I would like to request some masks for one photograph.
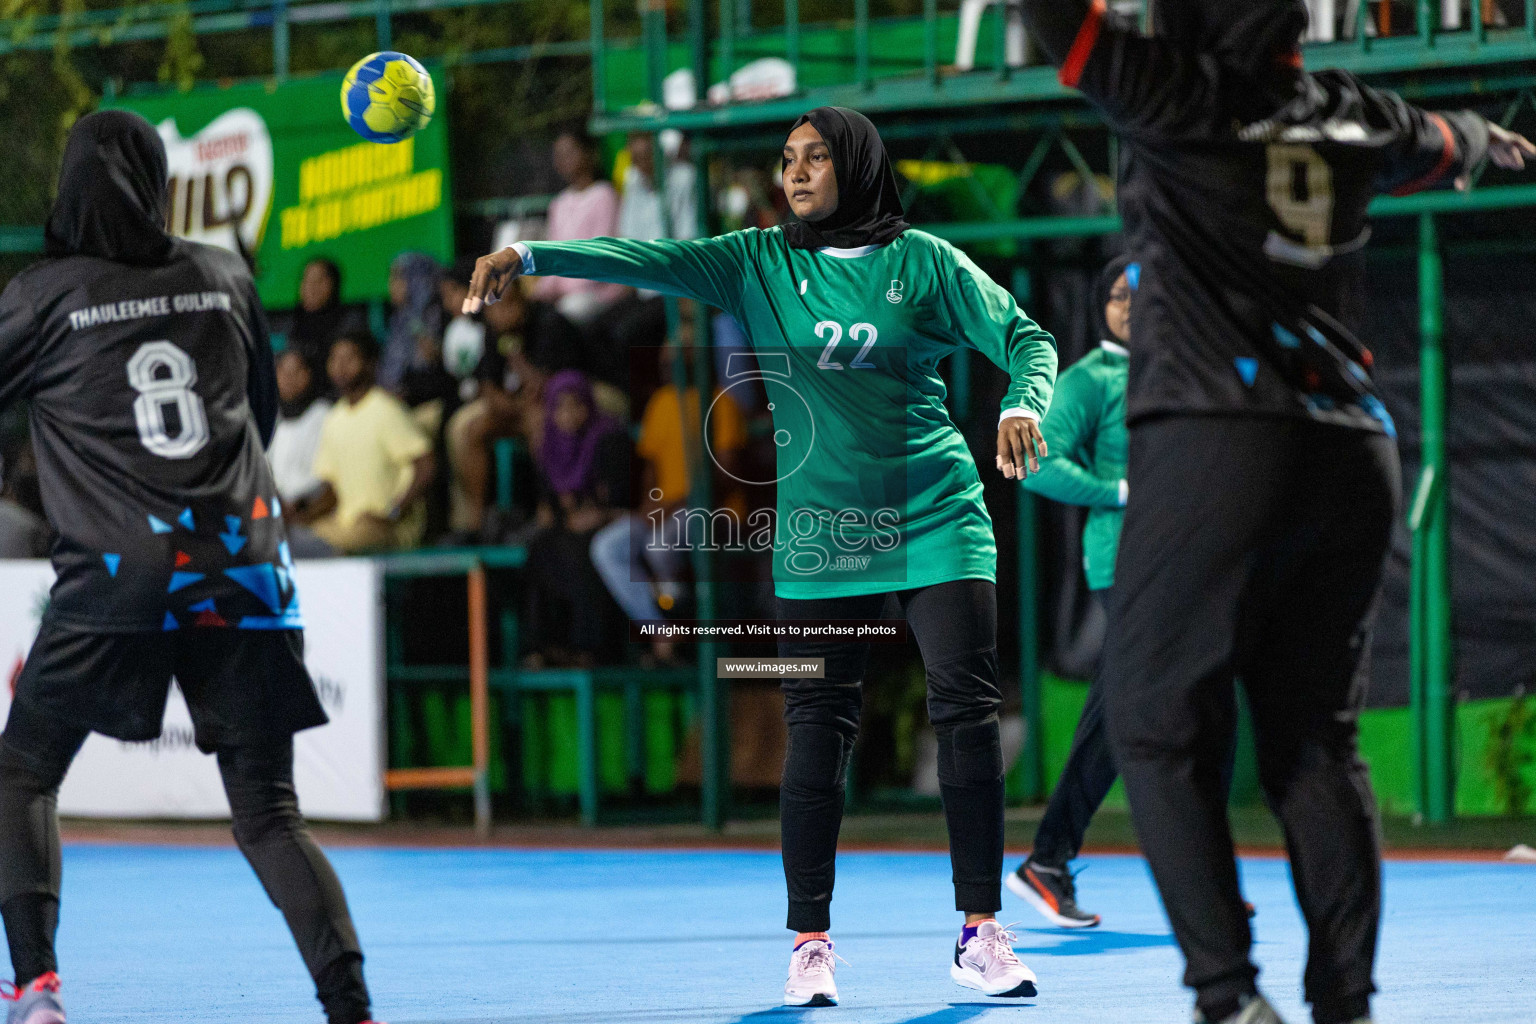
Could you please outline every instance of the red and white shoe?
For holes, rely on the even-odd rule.
[[[6,1024],[66,1024],[65,1013],[60,996],[60,981],[56,973],[48,972],[22,987],[0,982],[0,1002],[7,1004]]]

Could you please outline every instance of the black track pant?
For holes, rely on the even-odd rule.
[[[1231,692],[1240,677],[1252,709],[1261,786],[1284,830],[1297,896],[1310,933],[1304,990],[1318,1024],[1333,1024],[1365,1015],[1370,994],[1380,906],[1379,850],[1374,799],[1357,748],[1357,717],[1365,692],[1364,655],[1401,486],[1395,444],[1388,437],[1296,420],[1225,417],[1170,417],[1134,424],[1130,444],[1130,501],[1120,543],[1105,677],[1112,748],[1125,780],[1136,828],[1187,964],[1185,978],[1206,1015],[1217,1019],[1255,986],[1250,932],[1238,885],[1221,768],[1235,725]]]
[[[1078,856],[1089,824],[1111,789],[1118,775],[1110,744],[1105,704],[1104,658],[1102,653],[1096,665],[1085,704],[1076,727],[1069,755],[1035,835],[1030,860],[1046,867],[1063,869]],[[1235,732],[1223,768],[1223,785],[1229,791],[1235,762],[1236,740]],[[1111,590],[1094,591],[1094,598],[1107,608]]]
[[[362,955],[340,884],[325,857],[312,840],[299,813],[292,779],[293,751],[291,738],[259,746],[220,748],[216,755],[232,811],[234,837],[272,900],[285,917],[314,981],[331,1024],[356,1024],[369,1018],[369,1000],[362,973]],[[14,705],[0,744],[0,903],[17,984],[58,969],[53,940],[58,923],[61,873],[56,797],[65,772],[89,733],[60,724],[20,703]]]
[[[1036,832],[1030,859],[1046,867],[1065,868],[1079,853],[1087,827],[1116,780],[1118,773],[1110,748],[1104,710],[1103,660],[1102,653],[1096,665],[1085,704],[1077,725],[1069,756]],[[1107,591],[1098,591],[1093,594],[1095,602],[1105,602]]]
[[[940,784],[949,836],[957,910],[990,914],[999,909],[1003,848],[1004,772],[997,717],[1002,701],[997,678],[995,585],[988,580],[961,580],[895,594],[921,650],[927,677],[929,718],[938,739]],[[846,772],[858,731],[869,644],[837,641],[779,642],[780,657],[825,659],[825,679],[789,679],[783,684],[788,741],[781,791],[782,850],[789,900],[787,927],[799,933],[829,929],[837,843],[844,806]],[[779,618],[827,620],[881,618],[886,594],[816,600],[778,600]]]

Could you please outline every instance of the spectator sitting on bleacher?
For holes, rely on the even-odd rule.
[[[292,515],[299,513],[316,497],[323,483],[314,474],[313,467],[324,421],[332,406],[331,402],[320,397],[319,383],[312,372],[307,358],[297,349],[287,348],[276,358],[276,376],[279,399],[279,412],[273,436],[267,453],[278,495]]]
[[[500,438],[517,438],[528,451],[535,451],[542,431],[544,382],[550,374],[578,367],[574,360],[581,350],[581,337],[573,326],[551,306],[528,302],[520,289],[509,289],[503,300],[482,310],[486,342],[475,375],[478,382],[477,397],[452,416],[445,431],[447,455],[451,470],[450,530],[466,539],[479,538],[488,542],[498,539],[508,525],[502,518],[492,525],[493,536],[481,537],[490,493],[492,445]],[[598,410],[622,422],[628,421],[628,400],[624,393],[605,381],[591,383]]]
[[[662,385],[652,395],[642,416],[636,450],[644,460],[641,508],[598,530],[589,549],[593,563],[609,592],[632,620],[659,620],[674,609],[683,592],[682,581],[689,562],[691,543],[701,543],[696,524],[685,539],[680,526],[690,493],[690,478],[684,429],[685,414],[691,436],[699,436],[698,389],[692,386],[681,392],[674,383],[676,360],[692,360],[692,348],[669,345],[660,350]],[[734,477],[748,440],[744,419],[733,398],[716,387],[709,420],[711,429],[708,457],[723,470],[715,507],[729,510],[739,523],[745,509]],[[659,640],[652,643],[651,656],[657,663],[670,663],[675,659],[672,641]],[[702,529],[715,529],[706,518]]]
[[[438,286],[441,271],[435,260],[423,253],[407,252],[397,256],[391,264],[388,284],[391,309],[387,336],[378,371],[378,382],[387,390],[398,393],[409,368],[422,363],[422,338],[427,337],[434,345],[440,340],[443,322]]]
[[[331,343],[340,336],[366,329],[366,313],[359,306],[342,304],[340,296],[342,280],[339,266],[328,258],[314,258],[305,263],[300,282],[297,304],[291,313],[275,318],[274,331],[286,335],[286,350],[296,350],[309,365],[311,376],[323,389],[326,385],[325,369]]]
[[[412,547],[420,543],[425,520],[422,500],[436,472],[431,442],[403,404],[376,383],[378,348],[370,336],[342,337],[333,344],[328,364],[330,378],[340,397],[324,421],[313,469],[323,486],[315,499],[296,519],[334,548],[350,554]]]
[[[547,215],[546,236],[551,242],[613,236],[616,232],[619,203],[617,194],[611,183],[596,179],[595,149],[591,139],[577,130],[567,130],[556,138],[552,152],[555,171],[567,185],[550,204]],[[554,304],[565,317],[584,329],[625,294],[623,286],[550,276],[538,278],[531,297],[538,301]]]
[[[545,383],[543,433],[534,451],[539,476],[538,531],[529,542],[525,616],[531,653],[524,663],[532,669],[547,663],[591,666],[604,646],[604,624],[610,604],[588,554],[593,533],[621,515],[629,493],[629,443],[624,423],[597,410],[590,383],[581,371],[569,370],[555,374]]]

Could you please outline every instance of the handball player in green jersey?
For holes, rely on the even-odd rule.
[[[548,274],[618,283],[693,299],[728,311],[743,326],[757,358],[756,385],[767,389],[777,445],[777,514],[767,530],[749,516],[741,539],[770,538],[780,619],[875,619],[893,596],[917,639],[927,670],[929,716],[938,738],[940,783],[950,839],[956,906],[966,917],[949,972],[957,983],[993,996],[1034,996],[1036,978],[1011,951],[1012,935],[999,925],[1004,796],[996,648],[995,544],[976,466],[947,409],[938,362],[964,345],[980,350],[1011,377],[999,420],[996,466],[1008,479],[1024,479],[1047,453],[1038,424],[1048,406],[1058,364],[1053,338],[1020,311],[1013,298],[950,244],[907,226],[887,154],[873,124],[854,110],[823,106],[797,120],[783,147],[783,188],[799,221],[780,228],[752,229],[696,241],[600,239],[519,244],[479,259],[464,308],[468,314],[495,300],[519,274]],[[791,1005],[827,1005],[837,1002],[829,915],[846,771],[858,728],[868,644],[833,640],[780,641],[783,657],[824,659],[824,678],[784,682],[789,741],[781,789],[782,848],[789,897],[788,926],[796,935],[784,1000]]]

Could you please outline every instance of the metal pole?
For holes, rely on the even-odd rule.
[[[290,31],[287,0],[272,0],[272,25],[274,77],[280,82],[288,77],[290,69]]]
[[[590,0],[589,8],[593,110],[593,115],[600,115],[607,112],[607,98],[604,37],[604,0]]]
[[[691,66],[695,81],[695,105],[703,103],[709,80],[709,55],[707,31],[707,15],[706,0],[689,0],[688,9],[688,28]]]
[[[1019,666],[1023,744],[1019,758],[1011,770],[1010,789],[1026,802],[1037,802],[1045,797],[1041,726],[1042,704],[1040,678],[1038,633],[1037,509],[1035,496],[1020,484],[1016,487],[1017,517],[1017,542]],[[1012,290],[1021,306],[1027,306],[1031,297],[1032,276],[1026,266],[1015,270]]]
[[[714,830],[722,829],[729,817],[731,792],[730,688],[728,683],[717,678],[716,663],[717,646],[712,641],[698,644],[698,680],[700,691],[702,784],[701,793],[703,825]],[[704,304],[694,302],[695,336],[693,377],[696,382],[700,430],[708,430],[704,415],[713,394],[711,366],[713,356],[710,311]],[[714,588],[715,559],[707,541],[693,553],[698,618],[708,620],[717,615],[717,595]],[[709,159],[702,147],[694,148],[696,220],[701,234],[711,235]],[[699,443],[691,477],[692,500],[697,508],[709,509],[712,504],[712,461]]]
[[[924,28],[924,66],[925,76],[930,85],[936,88],[941,80],[938,71],[937,27],[937,0],[924,0],[923,10]]]
[[[645,61],[648,98],[660,107],[663,101],[663,81],[667,72],[667,33],[665,0],[640,0],[639,6]],[[658,172],[652,176],[664,182],[664,175]],[[660,167],[661,152],[658,145],[656,156]],[[665,191],[660,183],[653,183],[659,192]]]
[[[1410,525],[1414,528],[1414,564],[1412,577],[1411,614],[1415,625],[1413,658],[1417,728],[1421,754],[1419,759],[1421,811],[1429,824],[1445,824],[1454,816],[1453,714],[1449,556],[1447,464],[1445,438],[1447,375],[1443,338],[1443,269],[1433,214],[1420,214],[1419,276],[1421,347],[1421,476]]]
[[[469,624],[469,672],[471,707],[472,759],[474,771],[473,795],[476,830],[482,836],[490,835],[491,815],[489,780],[489,719],[490,715],[488,685],[489,669],[486,570],[478,561],[468,573],[467,584]]]
[[[1044,795],[1041,732],[1042,703],[1039,672],[1036,544],[1037,516],[1035,496],[1021,485],[1016,488],[1017,511],[1019,664],[1023,745],[1019,758],[1012,769],[1014,791],[1026,802],[1038,802]]]
[[[734,22],[735,9],[732,0],[719,0],[719,31],[721,54],[720,80],[729,84],[730,77],[734,70],[734,37],[735,33]],[[699,93],[703,98],[709,84],[707,80],[699,82]]]
[[[794,70],[796,88],[800,88],[800,16],[798,0],[785,0],[784,8],[785,28],[785,58]]]
[[[376,45],[380,51],[391,49],[392,43],[391,0],[375,0]]]
[[[870,21],[869,0],[855,0],[855,21],[854,32],[856,80],[860,88],[867,91],[872,88],[870,57]]]

